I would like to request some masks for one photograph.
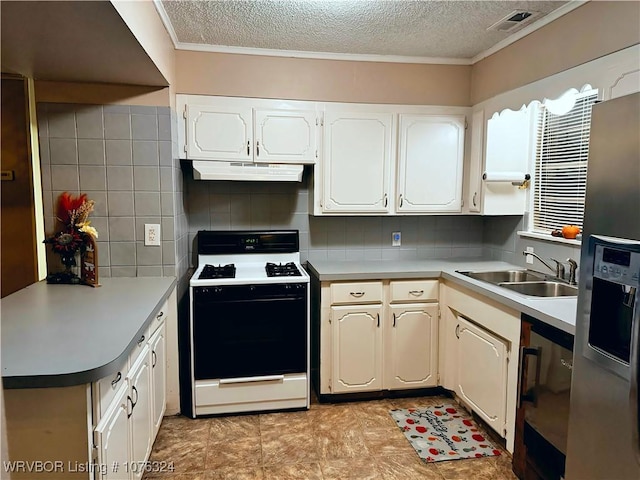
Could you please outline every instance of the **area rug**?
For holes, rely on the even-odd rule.
[[[391,409],[390,414],[422,460],[426,462],[434,462],[450,460],[487,457],[500,455],[500,451],[480,431],[477,425],[467,413],[459,406],[452,404],[444,404],[425,408]]]

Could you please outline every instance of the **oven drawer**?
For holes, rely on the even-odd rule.
[[[331,304],[354,304],[377,303],[382,303],[383,291],[382,282],[358,282],[356,283],[332,283],[330,288],[331,290]]]
[[[278,379],[267,381],[252,381],[232,383],[225,383],[221,384],[220,380],[201,380],[195,382],[195,397],[196,411],[197,415],[257,410],[270,410],[282,408],[307,408],[308,383],[306,373],[277,376],[273,375]]]
[[[392,281],[390,284],[390,296],[391,302],[404,302],[427,301],[438,301],[439,284],[439,280],[408,280],[406,281]]]

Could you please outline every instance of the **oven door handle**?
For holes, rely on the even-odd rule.
[[[220,379],[219,382],[220,385],[238,384],[248,383],[263,382],[284,381],[284,375],[267,375],[265,376],[241,377],[236,378],[232,378]]]
[[[539,384],[541,365],[541,347],[529,347],[521,346],[520,351],[519,378],[519,386],[518,407],[520,407],[524,401],[532,402],[536,407],[537,405]],[[532,393],[525,393],[526,386],[525,383],[524,378],[527,367],[526,357],[530,355],[536,356],[536,362],[535,381],[533,391]]]

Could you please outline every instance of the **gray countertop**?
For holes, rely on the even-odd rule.
[[[307,265],[309,272],[321,281],[331,281],[418,278],[442,278],[460,285],[537,319],[571,334],[575,334],[575,325],[577,305],[577,297],[558,297],[552,298],[528,297],[482,281],[472,279],[457,272],[457,270],[507,270],[521,267],[505,262],[463,258],[461,259],[429,260],[331,261],[310,261]]]
[[[176,281],[175,277],[138,277],[134,278],[109,278],[101,279],[102,286],[97,288],[78,285],[48,285],[43,280],[10,295],[0,301],[1,325],[1,361],[4,388],[59,387],[89,383],[114,372],[120,363],[128,354],[139,336],[148,326],[154,315],[171,293]]]

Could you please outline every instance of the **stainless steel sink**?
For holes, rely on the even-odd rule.
[[[495,284],[507,282],[541,281],[544,280],[544,275],[532,273],[531,271],[525,270],[507,270],[505,271],[489,271],[477,272],[473,271],[463,272],[458,272],[471,278]]]
[[[489,271],[459,271],[457,272],[474,279],[493,284],[527,296],[544,297],[556,297],[577,296],[578,291],[577,287],[557,281],[547,279],[544,274],[524,269]]]
[[[578,292],[577,287],[558,282],[550,281],[534,281],[530,282],[499,283],[498,285],[502,287],[528,296],[551,297],[577,296]]]

